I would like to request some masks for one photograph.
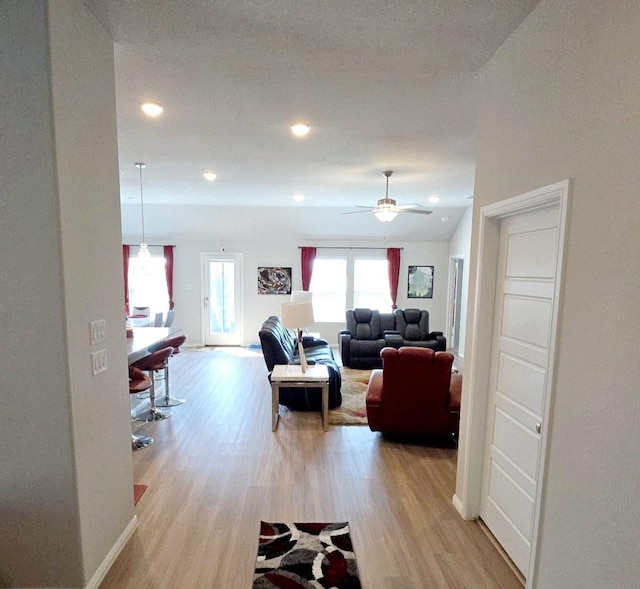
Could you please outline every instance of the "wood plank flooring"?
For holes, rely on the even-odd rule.
[[[138,431],[154,436],[154,445],[132,454],[134,482],[148,485],[148,489],[136,507],[139,526],[102,583],[100,589],[248,589],[252,583],[260,521],[349,521],[363,587],[367,589],[519,589],[523,587],[477,524],[462,520],[451,503],[455,482],[456,450],[387,441],[364,426],[332,426],[324,434],[319,413],[291,412],[282,408],[278,431],[271,433],[270,389],[261,352],[237,348],[217,348],[204,351],[187,350],[171,359],[171,391],[175,397],[187,397],[187,403],[174,409],[170,420],[143,425]]]

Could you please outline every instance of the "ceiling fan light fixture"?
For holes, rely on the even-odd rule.
[[[140,108],[147,116],[152,117],[158,117],[163,111],[163,106],[157,103],[153,102],[146,102],[141,104]]]
[[[382,209],[374,211],[374,213],[378,220],[384,223],[390,222],[397,216],[397,212],[389,208],[382,208]]]
[[[393,172],[392,170],[387,170],[382,173],[386,178],[386,189],[385,198],[378,200],[378,204],[374,209],[374,213],[378,220],[384,223],[394,220],[398,213],[398,212],[395,200],[389,198],[388,194],[389,184],[389,179]]]

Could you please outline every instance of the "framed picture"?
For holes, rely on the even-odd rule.
[[[433,298],[433,290],[434,266],[409,266],[408,271],[408,279],[407,298]]]
[[[258,267],[258,294],[270,294],[283,295],[291,294],[292,286],[292,267]]]

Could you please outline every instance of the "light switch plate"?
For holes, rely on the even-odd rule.
[[[103,319],[90,322],[90,345],[93,345],[104,342],[106,338],[106,321]]]
[[[91,354],[92,367],[92,371],[93,377],[107,370],[108,366],[107,349],[101,349]]]

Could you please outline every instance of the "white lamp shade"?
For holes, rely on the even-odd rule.
[[[281,304],[281,318],[283,326],[290,329],[301,329],[313,325],[315,322],[313,311],[313,305],[309,302],[304,302],[298,303],[291,302]]]
[[[312,292],[306,291],[292,291],[290,301],[296,303],[301,303],[305,302],[312,303]]]

